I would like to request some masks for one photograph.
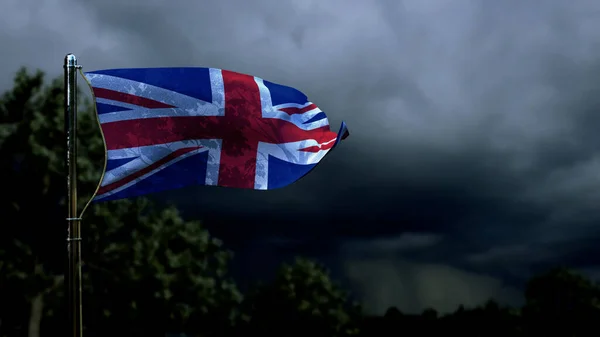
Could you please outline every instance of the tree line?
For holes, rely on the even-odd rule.
[[[408,315],[393,307],[381,316],[367,316],[330,277],[326,269],[313,261],[302,259],[281,266],[274,279],[253,286],[242,294],[227,270],[233,255],[198,222],[183,220],[176,208],[159,206],[144,198],[93,204],[86,213],[83,242],[84,276],[84,319],[86,336],[177,336],[181,333],[191,336],[350,336],[414,336],[457,333],[467,336],[600,336],[600,287],[589,279],[566,269],[555,269],[530,280],[525,291],[526,304],[519,308],[502,307],[492,300],[477,308],[458,308],[453,314],[441,315],[431,308],[419,315]],[[66,321],[64,284],[66,227],[63,220],[65,206],[63,84],[61,78],[46,83],[43,72],[30,72],[23,68],[16,73],[13,87],[0,96],[0,171],[4,186],[0,199],[0,337],[17,336],[37,337],[64,334]],[[90,102],[80,103],[78,174],[81,204],[89,199],[99,179],[104,148]]]

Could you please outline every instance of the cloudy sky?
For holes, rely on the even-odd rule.
[[[212,231],[237,252],[237,267],[246,278],[266,275],[280,261],[300,253],[323,261],[371,312],[382,313],[391,305],[412,313],[431,306],[443,311],[454,310],[458,304],[475,305],[492,296],[505,303],[519,303],[523,281],[532,274],[560,263],[597,276],[600,271],[600,225],[600,135],[595,128],[600,122],[600,2],[592,0],[497,1],[491,0],[220,0],[216,1],[0,0],[0,90],[9,88],[15,71],[21,66],[44,69],[51,76],[61,75],[64,54],[74,52],[85,70],[125,67],[186,66],[216,67],[247,73],[301,89],[327,113],[336,129],[342,119],[348,123],[352,135],[301,182],[284,189],[268,192],[227,190],[215,188],[190,188],[159,196],[178,203],[188,216],[205,218]]]

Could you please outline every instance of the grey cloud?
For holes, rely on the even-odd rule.
[[[589,266],[585,268],[581,268],[580,271],[585,275],[589,277],[593,280],[597,282],[600,282],[600,266],[596,265],[594,266]]]
[[[53,77],[62,74],[62,65],[64,57],[67,53],[72,52],[80,56],[84,51],[94,55],[99,59],[107,59],[108,52],[119,45],[118,38],[112,35],[102,28],[101,23],[90,20],[87,9],[81,2],[71,3],[65,0],[52,0],[40,2],[33,0],[7,0],[2,2],[2,10],[0,14],[0,39],[2,62],[0,69],[0,90],[5,90],[11,85],[13,76],[19,67],[26,66],[33,69],[38,68],[48,72]]]
[[[395,237],[380,238],[369,240],[347,240],[339,249],[344,250],[358,251],[362,253],[367,252],[397,253],[429,248],[439,243],[443,239],[440,235],[425,233],[404,233]]]
[[[491,262],[501,261],[508,262],[517,260],[531,262],[547,260],[549,257],[553,257],[555,253],[548,250],[532,249],[532,247],[527,245],[515,245],[511,246],[497,247],[492,248],[485,252],[477,253],[467,257],[467,261],[476,264],[487,264]]]
[[[466,256],[465,261],[468,266],[472,269],[494,270],[496,274],[501,273],[512,278],[523,282],[527,276],[531,276],[534,272],[529,268],[541,264],[550,264],[564,253],[551,247],[545,246],[521,244],[513,245],[493,247],[485,251],[479,252]]]

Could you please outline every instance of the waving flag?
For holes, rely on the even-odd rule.
[[[94,93],[98,117],[107,149],[107,163],[101,184],[94,200],[101,201],[125,198],[192,185],[213,185],[226,187],[264,190],[278,188],[291,184],[307,174],[348,132],[344,122],[337,134],[331,131],[326,115],[301,92],[293,88],[273,83],[256,77],[225,70],[209,68],[141,68],[104,70],[84,73]]]

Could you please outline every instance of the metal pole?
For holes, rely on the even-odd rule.
[[[81,262],[81,240],[80,231],[81,220],[78,216],[77,211],[77,146],[76,142],[77,136],[77,71],[80,66],[78,66],[76,57],[72,54],[67,54],[64,60],[64,77],[65,81],[64,92],[65,122],[65,129],[67,146],[66,157],[67,183],[67,216],[68,232],[67,239],[68,269],[65,277],[68,288],[68,307],[69,323],[72,337],[82,337],[83,332],[82,319],[82,285]]]

